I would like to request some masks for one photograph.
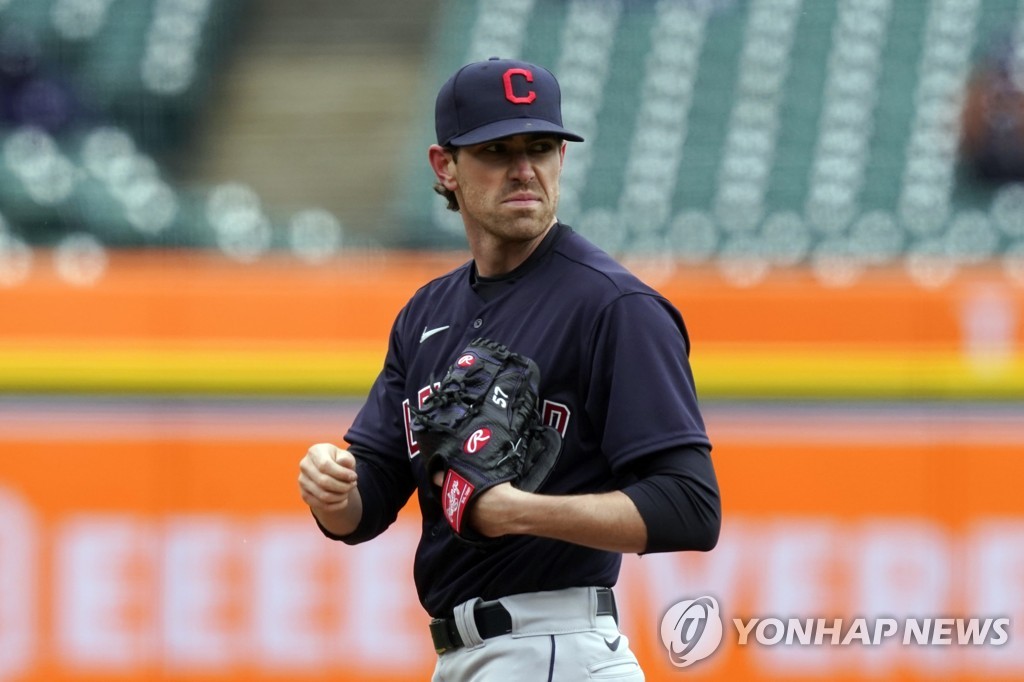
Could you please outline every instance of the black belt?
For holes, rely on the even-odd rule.
[[[486,639],[510,633],[512,632],[512,618],[507,609],[498,601],[484,605],[478,605],[474,610],[474,619],[481,638]],[[429,625],[436,653],[441,654],[465,646],[458,629],[454,618],[434,618]],[[596,589],[597,603],[595,616],[611,615],[617,620],[617,611],[614,596],[611,588],[601,587]]]

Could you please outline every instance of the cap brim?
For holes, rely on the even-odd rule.
[[[585,141],[583,137],[547,120],[526,118],[514,118],[493,122],[449,139],[448,145],[463,146],[477,144],[506,137],[523,134],[552,134],[566,140],[580,142]]]

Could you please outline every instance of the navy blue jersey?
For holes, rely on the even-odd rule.
[[[418,405],[472,339],[484,336],[536,361],[541,373],[540,396],[544,420],[563,434],[563,452],[541,493],[558,494],[614,491],[633,481],[631,465],[647,455],[682,446],[710,447],[698,406],[688,358],[688,339],[682,318],[674,306],[605,253],[566,226],[557,224],[528,261],[481,296],[471,262],[423,286],[399,313],[392,330],[385,366],[345,438],[357,455],[363,514],[359,529],[342,540],[355,544],[375,537],[391,523],[414,490],[418,492],[424,525],[413,568],[418,593],[425,610],[434,617],[448,615],[456,604],[476,596],[488,600],[515,593],[588,585],[612,586],[617,580],[622,555],[540,537],[511,536],[486,551],[468,546],[454,537],[409,430],[409,405]]]

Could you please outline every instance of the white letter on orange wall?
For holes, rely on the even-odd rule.
[[[239,605],[240,575],[231,574],[242,562],[231,560],[242,551],[243,538],[223,516],[213,517],[174,517],[168,522],[164,552],[163,577],[163,612],[165,665],[177,669],[200,669],[206,672],[220,670],[232,664],[237,655],[239,631]]]
[[[970,652],[972,669],[978,672],[1019,677],[1024,671],[1024,647],[1020,646],[1024,631],[1021,607],[1024,602],[1024,522],[1016,518],[982,520],[977,524],[965,554],[969,559],[968,563],[966,611],[973,616],[995,618],[989,646],[971,647]],[[1009,621],[1000,619],[1009,616]],[[1008,639],[1010,646],[1004,646]]]
[[[414,667],[422,662],[423,630],[424,616],[411,579],[412,565],[410,547],[414,547],[419,535],[419,524],[406,519],[400,519],[381,537],[347,553],[350,575],[344,577],[339,597],[346,606],[349,648],[345,655],[356,657],[365,668],[398,677],[409,677]]]
[[[80,515],[65,522],[56,535],[55,564],[55,607],[57,648],[67,665],[76,671],[132,672],[152,660],[155,642],[153,627],[156,585],[153,576],[155,542],[151,527],[128,515]]]
[[[880,614],[897,619],[929,616],[948,612],[951,607],[951,592],[954,580],[952,538],[943,526],[927,518],[898,518],[878,519],[863,525],[855,566],[854,604],[866,614]],[[873,675],[882,674],[895,665],[898,658],[910,657],[919,674],[936,674],[949,663],[938,650],[927,647],[901,647],[897,639],[893,638],[877,647],[862,650],[863,667]]]
[[[783,520],[765,525],[763,529],[750,535],[755,553],[754,565],[761,567],[763,577],[759,582],[760,591],[755,613],[784,615],[834,613],[837,588],[835,581],[837,563],[840,559],[838,549],[844,542],[844,529],[830,517],[807,517]],[[804,675],[823,675],[837,667],[836,657],[823,647],[783,647],[758,647],[753,650],[764,673],[774,678]]]
[[[33,659],[36,630],[35,612],[37,595],[36,576],[36,540],[39,531],[34,514],[25,501],[6,489],[0,487],[0,680],[16,678],[24,671]]]
[[[322,671],[339,647],[339,640],[331,636],[336,625],[328,622],[333,610],[325,606],[333,601],[336,587],[325,580],[330,557],[334,553],[344,554],[349,548],[336,545],[322,537],[306,514],[278,518],[269,517],[257,531],[253,557],[254,576],[252,593],[253,605],[254,652],[262,667],[268,670]],[[358,650],[341,647],[350,663],[359,656]]]

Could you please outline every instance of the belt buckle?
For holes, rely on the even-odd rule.
[[[429,622],[429,627],[436,654],[441,655],[452,649],[457,648],[451,638],[449,632],[446,619],[434,618]]]

